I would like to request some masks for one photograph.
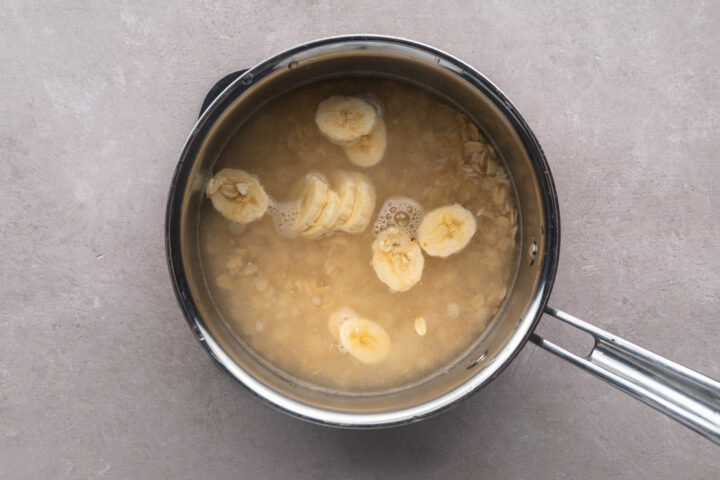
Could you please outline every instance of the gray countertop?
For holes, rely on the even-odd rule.
[[[563,2],[542,6],[533,2],[458,3],[369,1],[350,6],[325,2],[159,2],[145,6],[114,2],[33,2],[11,0],[0,7],[0,152],[2,249],[0,263],[0,479],[120,478],[312,478],[711,479],[720,475],[720,449],[695,433],[530,344],[496,381],[450,412],[414,426],[382,431],[344,431],[310,425],[272,411],[215,368],[184,322],[171,288],[164,255],[163,226],[167,189],[180,151],[208,88],[222,75],[304,41],[328,35],[370,32],[408,37],[443,49],[477,67],[506,92],[533,127],[548,156],[559,192],[563,232],[561,260],[551,303],[614,333],[716,379],[720,378],[718,306],[720,299],[720,53],[720,10],[710,2]],[[562,344],[578,340],[556,321],[544,319],[539,331]]]

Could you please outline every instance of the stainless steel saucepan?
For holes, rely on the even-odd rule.
[[[204,111],[185,144],[170,188],[166,221],[166,248],[170,271],[177,297],[189,324],[218,365],[263,400],[282,411],[311,422],[350,428],[380,428],[411,423],[444,411],[490,382],[511,362],[528,341],[572,363],[677,420],[715,442],[720,444],[720,383],[638,347],[547,304],[556,272],[560,243],[560,223],[557,197],[550,170],[540,145],[516,108],[497,87],[472,67],[443,52],[408,40],[379,36],[346,36],[324,39],[304,44],[279,54],[246,71],[223,89]],[[205,182],[225,141],[244,121],[271,98],[303,85],[323,79],[356,75],[395,79],[411,83],[436,94],[463,111],[485,129],[505,163],[516,187],[519,205],[521,257],[516,280],[500,312],[466,355],[443,373],[413,387],[382,394],[357,395],[333,393],[300,385],[270,368],[233,336],[212,302],[203,277],[197,242],[198,216]],[[582,359],[532,332],[543,314],[548,314],[591,335],[596,343],[591,353]]]

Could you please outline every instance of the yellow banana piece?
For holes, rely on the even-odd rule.
[[[329,185],[325,178],[317,172],[309,172],[304,178],[300,188],[300,192],[298,200],[298,210],[297,217],[293,225],[293,230],[297,232],[303,232],[309,228],[316,221],[323,211],[327,203],[329,190]]]
[[[355,181],[350,173],[342,170],[336,170],[331,175],[331,184],[334,190],[338,193],[339,199],[339,212],[335,224],[332,228],[337,228],[346,222],[352,213],[355,201],[355,193],[356,185]]]
[[[458,204],[438,208],[425,214],[418,230],[418,241],[423,250],[431,256],[446,257],[460,251],[466,247],[476,232],[476,219],[472,213]]]
[[[389,286],[392,291],[397,292],[407,291],[421,280],[424,266],[424,258],[418,242],[410,238],[407,233],[395,227],[391,227],[379,233],[371,248],[373,252],[372,265],[379,279],[384,283]]]
[[[336,227],[338,229],[350,233],[359,233],[365,230],[365,229],[372,219],[375,208],[375,193],[374,188],[370,180],[364,175],[357,172],[348,172],[355,184],[353,209],[346,221]]]
[[[316,112],[315,121],[321,133],[332,142],[344,146],[352,144],[362,137],[369,134],[375,123],[378,116],[376,110],[372,104],[356,97],[334,95],[321,102]]]
[[[333,190],[329,190],[327,194],[327,201],[322,211],[313,224],[301,233],[301,235],[307,238],[317,238],[331,231],[333,228],[340,212],[340,204],[339,195]]]
[[[349,308],[344,308],[330,316],[329,323],[330,332],[339,342],[342,348],[364,364],[373,364],[382,361],[390,353],[391,341],[384,328],[374,322],[360,316]]]
[[[349,160],[354,164],[363,167],[370,167],[375,165],[381,161],[385,153],[387,141],[387,134],[385,122],[383,121],[382,117],[378,116],[372,129],[368,134],[361,137],[354,144],[347,146],[342,146]]]
[[[259,219],[264,215],[268,207],[269,199],[267,194],[257,178],[242,170],[238,169],[225,168],[217,172],[207,183],[205,193],[210,199],[215,209],[229,220],[241,223],[249,223]]]

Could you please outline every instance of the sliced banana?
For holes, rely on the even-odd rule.
[[[373,251],[372,265],[379,279],[395,292],[402,292],[408,290],[420,281],[424,266],[424,258],[418,242],[410,238],[408,234],[396,227],[390,227],[379,234],[371,247]]]
[[[458,204],[438,208],[425,214],[418,231],[418,241],[423,250],[431,256],[446,257],[460,251],[467,246],[476,231],[476,220],[472,213]]]
[[[348,172],[341,170],[336,170],[331,175],[331,184],[333,189],[338,193],[340,206],[339,211],[334,228],[345,223],[352,213],[355,201],[355,194],[356,184],[353,176]]]
[[[346,307],[344,307],[330,315],[328,322],[328,327],[331,334],[335,339],[339,341],[340,335],[340,330],[344,322],[358,318],[358,314],[351,309]]]
[[[298,199],[298,211],[297,216],[292,229],[297,232],[303,232],[313,225],[323,211],[327,203],[329,190],[329,185],[325,178],[317,172],[309,172],[305,177],[300,187],[300,193]]]
[[[378,117],[377,111],[372,104],[356,97],[334,95],[321,102],[316,112],[315,121],[321,133],[334,143],[345,146],[353,144],[362,137],[370,133]]]
[[[318,238],[336,230],[340,230],[351,233],[360,233],[368,226],[375,209],[375,192],[371,181],[364,175],[358,172],[338,170],[331,173],[332,187],[321,173],[311,171],[294,186],[288,202],[274,202],[271,211],[274,227],[279,234],[288,237],[301,235],[307,238]],[[219,188],[215,184],[212,188]]]
[[[372,219],[375,208],[375,190],[370,180],[364,175],[357,172],[347,172],[352,178],[355,184],[353,208],[348,218],[343,223],[336,226],[337,229],[350,233],[359,233],[365,230],[365,229]]]
[[[307,238],[317,238],[329,232],[333,229],[340,212],[340,204],[339,195],[333,190],[329,190],[327,194],[327,201],[320,215],[301,235]]]
[[[374,322],[363,318],[358,319],[345,322],[340,329],[340,344],[352,355],[361,362],[365,364],[372,364],[380,362],[387,357],[390,352],[391,341],[385,330],[381,326]]]
[[[329,325],[330,332],[339,342],[342,348],[348,352],[361,362],[365,364],[376,364],[386,358],[390,351],[391,341],[384,328],[372,321],[361,317],[349,308],[344,308],[330,316]]]
[[[225,168],[216,173],[208,182],[206,188],[206,195],[210,198],[214,208],[229,220],[241,223],[249,223],[259,219],[264,215],[268,207],[269,199],[263,187],[257,179],[245,171],[238,169]]]
[[[387,134],[385,122],[383,121],[382,117],[378,116],[372,129],[368,134],[361,137],[353,145],[347,146],[342,146],[349,160],[354,164],[363,167],[370,167],[375,165],[381,161],[385,153],[387,141]]]

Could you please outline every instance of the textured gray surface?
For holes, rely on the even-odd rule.
[[[406,36],[446,50],[478,67],[510,96],[538,135],[553,168],[562,207],[563,249],[552,303],[617,334],[715,378],[720,378],[717,316],[720,285],[720,184],[719,9],[706,2],[576,3],[492,2],[470,8],[461,4],[441,8],[437,2],[364,2],[352,7],[300,0],[281,7],[270,2],[158,2],[155,6],[98,2],[33,2],[10,0],[0,5],[0,153],[2,250],[0,254],[0,469],[1,479],[120,478],[567,478],[718,478],[720,449],[692,432],[531,345],[501,377],[467,402],[438,418],[402,429],[372,432],[339,431],[305,424],[270,410],[217,370],[185,325],[170,288],[163,250],[163,216],[167,190],[177,157],[207,89],[219,76],[306,40],[339,33],[368,32]],[[547,318],[539,329],[551,338],[567,336],[557,323]]]

